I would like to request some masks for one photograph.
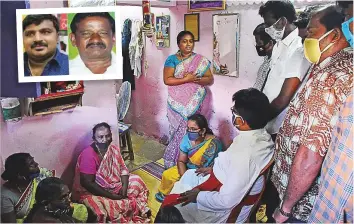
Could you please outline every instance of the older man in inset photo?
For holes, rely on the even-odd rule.
[[[61,53],[58,47],[59,35],[59,22],[56,16],[49,14],[41,14],[39,15],[27,15],[22,22],[23,34],[24,58],[24,76],[44,76],[65,75],[69,75],[68,56],[65,54]]]
[[[107,12],[96,12],[94,13],[78,13],[74,16],[70,25],[71,32],[69,37],[73,46],[77,48],[79,54],[74,59],[69,61],[70,71],[71,75],[103,74],[117,74],[116,59],[116,55],[112,50],[115,44],[116,39],[115,36],[115,19]]]

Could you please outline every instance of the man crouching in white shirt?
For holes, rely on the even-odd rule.
[[[108,12],[96,12],[94,13],[78,13],[74,16],[70,25],[72,33],[70,33],[70,38],[72,45],[78,49],[79,55],[72,60],[69,60],[70,75],[104,74],[117,74],[116,63],[116,58],[115,54],[112,50],[116,40],[115,35],[115,21]]]
[[[238,216],[230,219],[231,211],[240,203],[247,193],[254,195],[260,193],[265,182],[264,177],[259,177],[262,170],[269,164],[272,159],[274,151],[274,145],[270,135],[264,128],[267,123],[270,106],[269,101],[265,94],[253,88],[238,91],[233,96],[234,105],[231,109],[232,115],[232,123],[239,131],[239,133],[230,146],[225,152],[221,152],[215,160],[212,172],[208,178],[198,176],[195,170],[188,170],[182,177],[180,181],[176,183],[174,188],[171,193],[171,197],[167,196],[162,206],[169,205],[176,205],[186,222],[197,223],[224,223],[234,219],[237,222],[245,222],[250,212],[253,205],[244,206]]]

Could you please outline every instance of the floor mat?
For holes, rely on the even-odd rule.
[[[163,163],[164,165],[163,159],[157,160],[159,161],[149,163],[131,173],[138,175],[142,178],[146,185],[149,190],[148,203],[149,206],[152,212],[152,222],[153,222],[159,209],[161,205],[161,203],[157,202],[155,198],[155,194],[158,192],[158,188],[160,184],[161,180],[162,173],[165,169]]]

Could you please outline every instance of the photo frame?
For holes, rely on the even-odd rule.
[[[157,47],[165,48],[169,48],[170,46],[170,16],[168,15],[164,15],[160,16],[156,16],[156,33],[155,31],[156,39],[155,37]]]
[[[222,75],[234,77],[239,77],[239,71],[240,33],[240,14],[215,14],[212,19],[213,35],[213,73],[218,75]]]
[[[205,1],[201,0],[202,1],[194,0],[188,0],[188,11],[191,12],[209,11],[220,10],[225,10],[226,8],[226,0],[214,1],[208,1],[210,0]]]
[[[200,33],[199,26],[199,13],[194,13],[192,14],[185,14],[184,17],[184,30],[189,31],[193,33],[195,40],[193,41],[198,42],[199,40]]]

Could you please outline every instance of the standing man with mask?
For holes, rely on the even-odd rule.
[[[307,222],[319,190],[319,181],[318,176],[325,156],[332,138],[332,131],[338,117],[338,111],[352,91],[353,83],[353,53],[344,49],[349,46],[341,30],[341,25],[345,17],[335,6],[330,6],[314,13],[311,17],[307,28],[308,35],[304,42],[304,52],[306,57],[313,65],[310,70],[308,79],[299,91],[290,106],[279,132],[276,142],[275,165],[273,171],[272,180],[278,191],[282,201],[273,216],[276,222]]]
[[[272,112],[270,116],[270,122],[268,123],[266,128],[269,133],[273,135],[273,140],[278,132],[280,126],[286,113],[288,105],[301,83],[310,65],[303,56],[303,51],[301,37],[298,36],[299,32],[295,25],[293,23],[296,18],[296,14],[295,9],[291,2],[286,0],[280,1],[269,1],[260,7],[259,13],[263,18],[266,26],[265,31],[270,37],[277,42],[273,48],[271,64],[266,85],[264,87],[263,91],[271,102]]]
[[[70,33],[70,39],[73,46],[77,48],[79,52],[79,56],[78,56],[69,62],[70,70],[70,74],[74,75],[93,74],[103,74],[116,75],[117,71],[116,62],[116,55],[112,50],[116,40],[115,35],[115,21],[108,12],[97,12],[95,13],[78,13],[74,16],[70,26],[72,33]]]
[[[331,145],[330,146],[322,167],[321,172],[319,192],[309,219],[309,223],[353,223],[353,148],[353,90],[340,110],[337,124],[333,129]],[[345,24],[353,18],[353,1],[337,1],[337,5],[344,9],[346,20],[342,25],[342,32],[344,33],[348,31],[343,30],[343,25]],[[348,41],[352,40],[346,34],[345,36]]]
[[[57,46],[59,38],[59,23],[57,18],[51,14],[43,14],[39,15],[30,15],[26,16],[22,23],[23,33],[23,45],[25,50],[24,57],[24,76],[41,76],[64,75],[69,75],[68,56],[60,52]]]
[[[257,75],[256,82],[253,87],[259,90],[262,91],[266,83],[267,76],[270,70],[269,70],[272,52],[275,42],[265,31],[265,24],[263,23],[257,26],[253,32],[253,34],[255,38],[256,46],[256,50],[258,54],[260,57],[264,57],[264,60],[258,71]]]

